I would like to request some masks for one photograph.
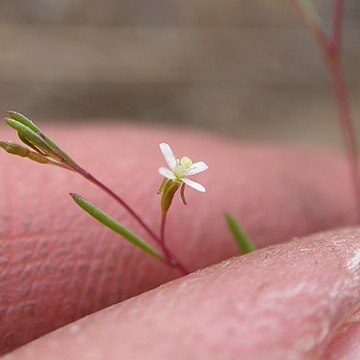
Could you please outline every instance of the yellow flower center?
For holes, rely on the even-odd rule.
[[[179,160],[177,162],[177,168],[173,170],[173,172],[177,178],[181,179],[182,178],[186,175],[186,173],[193,163],[191,159],[188,157],[184,156]]]

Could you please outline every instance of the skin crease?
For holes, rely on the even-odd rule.
[[[142,359],[152,360],[171,359],[175,360],[196,359],[255,359],[259,360],[306,359],[335,359],[331,354],[336,354],[338,359],[356,360],[360,352],[359,334],[360,286],[360,229],[346,229],[335,232],[322,233],[287,243],[266,248],[245,256],[233,258],[211,267],[204,269],[87,317],[26,346],[3,360],[52,359]],[[335,342],[347,336],[347,352]],[[352,330],[356,327],[357,338]]]
[[[188,206],[184,207],[176,196],[168,218],[167,240],[173,250],[191,271],[213,264],[239,253],[223,220],[223,212],[230,211],[245,226],[258,247],[284,242],[294,236],[306,235],[317,231],[355,223],[355,212],[346,163],[335,156],[318,152],[239,143],[221,138],[172,129],[150,129],[111,124],[87,126],[45,127],[46,133],[84,167],[128,200],[152,228],[158,229],[160,216],[159,197],[155,194],[162,180],[156,170],[165,164],[158,147],[159,142],[168,142],[178,157],[186,155],[197,161],[204,160],[209,166],[209,170],[192,178],[206,186],[208,190],[204,195],[188,188],[187,193]],[[0,166],[3,170],[0,183],[0,353],[5,353],[50,331],[100,309],[144,292],[179,276],[177,270],[172,270],[134,248],[107,229],[97,223],[74,204],[67,194],[71,192],[79,193],[126,225],[142,234],[141,230],[117,204],[80,177],[64,170],[41,165],[0,153]],[[2,131],[2,139],[13,138],[9,130]]]

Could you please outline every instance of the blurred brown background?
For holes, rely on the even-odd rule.
[[[0,0],[0,112],[15,109],[37,119],[77,121],[102,118],[132,121],[187,125],[244,138],[288,141],[337,147],[341,144],[328,76],[317,49],[288,0],[41,0]],[[347,0],[345,19],[345,67],[356,123],[360,118],[360,1]],[[332,0],[315,0],[324,19],[329,19]]]

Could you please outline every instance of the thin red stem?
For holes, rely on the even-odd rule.
[[[354,190],[357,209],[358,220],[360,220],[360,175],[358,167],[358,148],[356,140],[355,133],[351,116],[344,76],[341,64],[340,54],[337,50],[328,57],[328,62],[333,85],[333,89],[337,103],[338,110],[343,132],[344,143],[349,163],[350,172]]]
[[[357,216],[360,221],[360,175],[358,167],[358,147],[351,113],[348,98],[347,88],[346,87],[341,59],[342,55],[342,37],[343,19],[345,0],[334,0],[333,7],[333,13],[332,30],[327,47],[323,49],[328,63],[332,80],[334,94],[337,102],[339,116],[343,131],[344,144],[349,162],[349,166],[354,190],[357,209]]]
[[[341,59],[342,55],[342,37],[343,19],[345,0],[333,0],[333,12],[332,27],[330,36],[321,28],[319,24],[311,21],[309,16],[304,12],[302,7],[294,0],[296,6],[306,25],[317,40],[322,50],[325,59],[329,67],[333,90],[337,104],[339,115],[339,119],[343,132],[344,144],[349,164],[350,171],[355,197],[357,212],[357,217],[360,222],[360,175],[358,167],[358,149],[354,127],[348,99],[348,95],[346,87]]]
[[[305,11],[304,7],[300,4],[299,0],[293,0],[293,3],[304,23],[308,28],[311,32],[320,45],[323,46],[327,43],[327,35],[326,33],[322,27],[321,23],[313,16],[311,16]]]
[[[130,214],[143,228],[161,248],[164,254],[166,264],[172,267],[178,268],[181,273],[185,275],[189,273],[172,252],[166,247],[164,240],[165,219],[163,216],[162,223],[162,230],[160,238],[154,233],[151,229],[131,207],[118,195],[88,172],[80,167],[74,168],[74,170],[79,174],[98,187],[105,192],[115,200],[130,213]]]
[[[150,228],[132,208],[118,195],[105,185],[102,183],[92,175],[83,169],[79,169],[78,173],[91,182],[100,188],[109,195],[128,211],[131,215],[144,229],[153,239],[154,241],[158,242],[159,240],[155,233],[150,229]]]

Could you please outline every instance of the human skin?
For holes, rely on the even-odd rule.
[[[334,232],[323,233],[266,248],[244,256],[236,257],[169,283],[80,320],[34,342],[15,352],[3,360],[52,359],[111,359],[182,360],[188,359],[227,360],[237,359],[276,360],[301,359],[335,359],[357,360],[360,352],[360,229],[345,229]]]
[[[127,200],[153,229],[158,229],[160,216],[159,199],[156,191],[162,181],[156,170],[165,164],[157,145],[161,142],[168,142],[179,157],[187,155],[195,161],[204,160],[210,169],[194,178],[205,185],[208,191],[204,194],[188,189],[187,194],[188,205],[184,207],[176,196],[168,218],[167,240],[172,249],[191,271],[213,264],[239,253],[223,220],[224,211],[229,211],[245,226],[258,247],[284,242],[295,236],[299,236],[330,228],[355,223],[356,217],[346,162],[335,156],[314,151],[245,144],[222,138],[171,129],[167,130],[106,124],[63,127],[45,127],[46,132],[77,161]],[[0,179],[0,294],[0,352],[6,352],[85,315],[144,292],[179,276],[178,272],[149,257],[94,221],[70,200],[68,193],[76,191],[131,228],[143,234],[137,225],[114,201],[78,176],[64,170],[36,164],[24,159],[12,157],[4,153],[0,158],[0,167],[4,170]],[[8,138],[11,133],[4,131],[1,136]]]

